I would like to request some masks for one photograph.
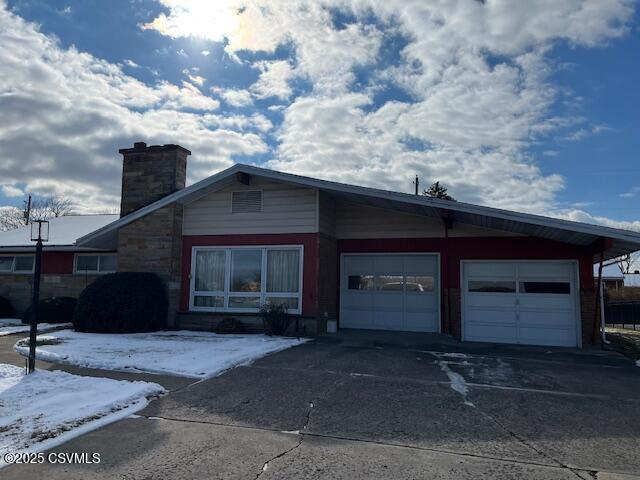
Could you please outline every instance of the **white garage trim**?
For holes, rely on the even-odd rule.
[[[576,346],[582,349],[582,326],[581,303],[581,290],[579,266],[579,261],[574,259],[538,260],[527,259],[523,260],[516,259],[500,260],[482,259],[484,260],[460,260],[460,289],[461,293],[460,297],[461,327],[461,340],[466,341],[466,321],[465,317],[466,313],[467,280],[465,274],[465,264],[476,263],[517,263],[521,264],[526,263],[558,263],[571,264],[573,273],[573,282],[575,286],[575,292],[573,292],[574,312],[575,317],[574,319]]]
[[[345,257],[360,256],[432,256],[436,258],[436,275],[435,282],[438,288],[433,292],[437,302],[436,316],[437,318],[437,333],[442,333],[441,301],[442,291],[441,256],[439,252],[395,252],[391,253],[379,252],[360,252],[356,253],[340,253],[339,290],[339,316],[338,327],[343,329],[342,325],[344,318],[343,304],[344,302],[344,285],[343,283],[345,271]]]

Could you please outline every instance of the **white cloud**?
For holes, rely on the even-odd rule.
[[[203,86],[206,80],[205,78],[199,75],[189,75],[188,77],[192,83],[193,83],[201,87]]]
[[[264,98],[275,97],[287,100],[293,94],[289,81],[293,76],[293,70],[288,61],[262,61],[254,63],[254,66],[260,69],[261,73],[258,79],[250,88],[251,92],[258,98]]]
[[[640,185],[639,187],[635,187],[626,192],[619,194],[619,197],[624,198],[633,198],[639,195],[640,195]]]
[[[147,85],[123,73],[120,67],[71,48],[63,49],[55,41],[40,33],[34,25],[7,11],[0,1],[0,69],[0,109],[3,119],[0,128],[0,177],[5,185],[23,184],[28,191],[42,195],[52,194],[70,196],[80,211],[94,211],[118,204],[121,164],[117,150],[139,140],[152,144],[181,143],[195,152],[190,159],[190,179],[198,178],[229,166],[236,155],[249,155],[267,152],[267,145],[255,131],[268,128],[264,118],[245,117],[230,119],[215,113],[219,103],[188,82],[178,85],[167,82]]]
[[[0,189],[5,197],[13,198],[20,197],[24,196],[24,191],[18,187],[14,185],[10,184],[1,184]]]
[[[253,103],[253,98],[252,100],[251,94],[248,90],[238,89],[226,89],[219,87],[212,87],[211,90],[214,93],[218,95],[225,100],[225,102],[232,106],[237,107],[242,107],[250,105]]]
[[[591,214],[579,209],[571,209],[567,210],[551,211],[549,215],[573,221],[593,224],[597,224],[609,227],[640,231],[640,220],[632,221],[626,221],[614,220],[609,218]]]
[[[130,59],[125,59],[124,62],[124,64],[132,68],[138,68],[139,66],[137,63]]]
[[[204,56],[209,56],[211,52],[210,51],[205,49],[206,50],[202,50],[201,53]]]

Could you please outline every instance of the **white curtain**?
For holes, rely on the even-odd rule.
[[[196,251],[195,291],[205,292],[220,291],[224,291],[225,269],[225,263],[226,254],[224,250],[218,250],[204,251]]]
[[[267,250],[267,292],[286,293],[292,292],[297,293],[299,290],[299,270],[300,254],[299,250]]]

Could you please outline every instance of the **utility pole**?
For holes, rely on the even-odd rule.
[[[419,178],[417,174],[416,174],[414,183],[415,187],[415,195],[419,195]]]
[[[32,196],[30,195],[29,194],[28,198],[26,210],[25,209],[24,215],[25,225],[29,225],[30,217],[31,206],[32,200]]]

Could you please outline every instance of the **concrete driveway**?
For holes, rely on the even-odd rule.
[[[517,479],[630,479],[640,472],[640,369],[620,355],[604,352],[466,344],[431,335],[345,331],[262,359],[250,366],[236,368],[219,377],[175,388],[170,394],[151,403],[140,415],[111,425],[73,440],[55,451],[101,453],[100,465],[46,465],[12,466],[2,471],[2,479],[82,479],[105,478],[150,479],[220,478],[225,479],[389,479],[476,479],[480,478]]]

